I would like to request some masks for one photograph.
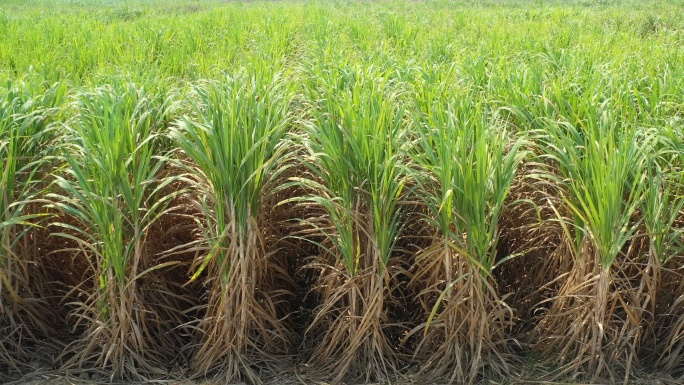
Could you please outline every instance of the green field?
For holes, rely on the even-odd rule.
[[[426,382],[464,384],[533,380],[628,383],[654,377],[684,382],[684,4],[683,0],[637,1],[253,1],[6,0],[0,3],[0,376],[0,383],[41,370],[77,376],[95,372],[112,382],[186,377],[198,381],[260,383],[274,373],[297,372],[309,380],[337,383],[391,382],[401,377]]]

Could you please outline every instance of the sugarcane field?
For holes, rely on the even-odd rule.
[[[601,384],[684,385],[684,0],[228,0],[1,0],[0,5],[0,384],[29,385],[110,384],[224,385],[284,385]]]

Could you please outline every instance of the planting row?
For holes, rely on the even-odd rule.
[[[1,323],[4,335],[0,359],[4,373],[26,373],[39,350],[56,352],[49,360],[55,370],[100,371],[112,379],[171,374],[258,382],[265,374],[299,361],[316,378],[376,381],[410,373],[441,381],[473,383],[484,376],[500,378],[514,374],[524,354],[542,353],[557,375],[586,372],[597,378],[627,379],[636,368],[681,373],[684,360],[684,334],[682,229],[684,130],[681,119],[627,90],[598,81],[579,95],[574,85],[552,84],[521,102],[500,106],[481,96],[477,89],[421,75],[414,83],[402,83],[394,73],[371,68],[332,66],[297,79],[267,69],[243,70],[219,80],[198,82],[187,95],[155,93],[127,82],[73,93],[60,83],[36,94],[31,83],[9,85],[0,102],[2,177]]]

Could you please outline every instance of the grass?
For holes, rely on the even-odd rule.
[[[213,277],[208,307],[198,327],[201,344],[194,358],[197,373],[204,375],[216,372],[227,381],[244,378],[258,383],[259,377],[250,364],[250,360],[272,361],[271,351],[278,350],[283,354],[289,350],[290,337],[288,328],[280,322],[276,308],[280,297],[276,283],[279,270],[270,257],[264,239],[268,234],[268,214],[263,208],[285,168],[282,163],[284,152],[283,142],[289,118],[288,90],[279,76],[269,77],[259,70],[256,75],[240,75],[196,87],[198,102],[194,106],[194,117],[181,118],[169,134],[188,161],[184,163],[190,190],[194,191],[195,203],[204,218],[200,223],[207,253],[198,258],[192,279],[197,279],[203,274]],[[216,362],[222,362],[221,369],[216,369]]]
[[[499,242],[499,219],[518,166],[526,155],[522,138],[513,138],[495,114],[491,115],[484,106],[472,102],[476,96],[466,94],[462,97],[435,97],[425,110],[416,114],[417,143],[414,156],[416,166],[413,177],[420,187],[415,199],[425,203],[427,210],[425,221],[434,234],[432,244],[416,255],[412,285],[416,288],[425,313],[422,323],[413,332],[423,331],[423,337],[416,351],[416,356],[425,355],[423,359],[430,372],[438,378],[446,378],[461,383],[473,383],[483,367],[491,368],[493,372],[507,370],[508,341],[504,331],[511,317],[510,311],[504,303],[498,301],[492,275],[496,265],[515,256],[511,255],[499,261],[497,257],[497,246]]]
[[[34,280],[36,272],[32,267],[36,262],[37,247],[31,238],[35,226],[39,225],[46,215],[39,209],[41,196],[46,186],[45,179],[49,171],[46,159],[54,148],[56,133],[50,126],[57,113],[56,106],[61,104],[66,87],[56,86],[43,91],[33,83],[19,80],[15,82],[9,82],[0,100],[0,157],[2,164],[0,171],[0,275],[0,327],[4,335],[0,349],[0,368],[6,373],[15,373],[26,369],[26,359],[31,356],[31,347],[24,342],[42,338],[50,333],[50,313]]]
[[[146,266],[146,247],[148,231],[163,210],[167,199],[158,197],[156,193],[172,180],[161,177],[161,170],[167,160],[158,153],[159,122],[163,120],[164,107],[154,105],[159,100],[132,84],[125,84],[117,88],[107,87],[76,95],[74,117],[63,126],[65,170],[55,176],[55,193],[49,195],[60,215],[70,221],[54,221],[55,230],[53,234],[74,241],[76,254],[87,261],[92,279],[82,289],[86,300],[73,303],[74,328],[78,328],[84,321],[86,332],[66,351],[73,352],[68,362],[88,362],[112,373],[112,377],[125,374],[118,362],[131,362],[131,372],[139,366],[153,372],[157,366],[153,364],[164,349],[154,345],[160,341],[146,333],[147,313],[137,303],[139,299],[138,280],[150,270],[161,268],[165,265]]]
[[[295,368],[311,379],[336,383],[386,381],[406,376],[423,381],[465,383],[515,379],[531,358],[547,369],[542,376],[549,381],[576,378],[628,383],[645,373],[664,373],[679,382],[684,378],[683,244],[684,19],[681,0],[635,1],[343,2],[239,2],[150,0],[133,4],[114,0],[9,0],[0,5],[0,188],[0,331],[0,380],[27,373],[37,352],[48,352],[53,370],[104,376],[115,381],[167,377],[258,383],[270,375]]]
[[[319,271],[318,282],[312,291],[321,296],[320,304],[314,311],[312,322],[303,340],[324,341],[314,344],[310,364],[331,372],[339,382],[346,375],[364,378],[384,378],[396,368],[397,362],[391,338],[383,326],[393,321],[386,302],[394,299],[391,293],[393,275],[396,270],[396,244],[402,230],[404,219],[402,200],[407,177],[404,165],[407,156],[404,136],[403,111],[393,104],[399,96],[390,90],[391,84],[382,80],[387,74],[355,68],[333,67],[315,76],[320,82],[312,110],[313,117],[301,134],[301,140],[306,156],[303,164],[310,176],[294,180],[304,189],[312,191],[305,199],[325,213],[325,220],[311,223],[326,240],[318,243],[320,254],[311,266]]]

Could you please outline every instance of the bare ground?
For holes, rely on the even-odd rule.
[[[38,359],[32,364],[36,369],[34,373],[3,383],[5,385],[78,385],[95,384],[128,385],[158,384],[169,385],[246,385],[241,383],[231,384],[220,381],[207,380],[197,381],[159,378],[143,382],[122,382],[112,381],[104,375],[96,372],[64,373],[57,373],[49,369],[46,361]],[[478,385],[522,385],[526,384],[549,385],[559,384],[580,385],[601,385],[624,384],[623,379],[592,381],[587,378],[566,378],[561,381],[547,381],[538,379],[547,376],[554,370],[540,365],[537,359],[528,357],[521,367],[515,378],[510,378],[503,382],[489,379],[482,380]],[[294,368],[275,376],[263,378],[263,385],[329,385],[329,383],[321,380],[308,378],[299,374]],[[633,371],[633,379],[626,383],[632,385],[684,385],[684,375],[680,378],[676,378],[667,373],[660,373],[656,374]],[[356,385],[442,385],[432,382],[426,382],[416,378],[400,378],[395,381],[375,384],[353,384]]]
[[[52,374],[43,374],[37,373],[5,384],[8,385],[75,385],[98,384],[125,385],[159,384],[170,385],[246,385],[244,384],[229,384],[207,380],[199,382],[184,380],[152,380],[145,382],[129,382],[125,383],[108,381],[103,378],[83,378],[86,376],[76,376]],[[492,385],[496,384],[511,385],[535,384],[540,385],[569,384],[574,385],[607,385],[617,383],[609,380],[601,382],[585,382],[580,380],[559,382],[536,380],[529,377],[525,379],[513,379],[503,382],[484,380],[478,385]],[[294,374],[284,374],[274,377],[264,379],[264,385],[330,385],[326,382],[308,380]],[[628,384],[641,385],[681,385],[681,380],[676,380],[666,374],[661,376],[645,378],[628,382]],[[374,384],[362,384],[365,385],[441,385],[434,383],[427,383],[409,379],[390,383]],[[622,385],[623,381],[616,382]]]

